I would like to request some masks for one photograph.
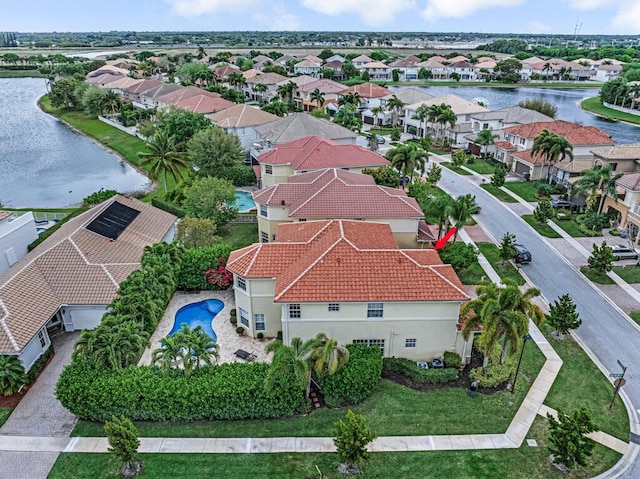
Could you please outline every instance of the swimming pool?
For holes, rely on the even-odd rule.
[[[204,331],[213,338],[214,341],[217,341],[217,337],[213,329],[212,324],[213,320],[218,313],[223,309],[224,305],[222,301],[214,299],[209,299],[203,301],[186,305],[180,308],[176,313],[173,327],[168,335],[171,336],[181,329],[182,324],[187,324],[191,329],[195,329],[197,326],[201,326]]]
[[[248,211],[255,208],[255,203],[250,192],[242,191],[236,191],[235,196],[236,196],[236,200],[235,204],[239,211],[242,212]]]
[[[45,230],[46,232],[46,228],[37,227],[36,230],[37,230],[37,234],[40,234],[44,232]]]

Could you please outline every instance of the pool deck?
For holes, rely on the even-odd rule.
[[[256,361],[270,362],[270,358],[264,350],[268,341],[259,341],[247,336],[239,336],[235,330],[235,326],[231,324],[229,311],[235,307],[233,289],[222,291],[203,291],[195,293],[176,292],[169,303],[164,315],[150,339],[150,347],[146,348],[138,364],[143,365],[150,365],[153,351],[161,346],[161,341],[172,329],[176,312],[183,306],[209,299],[218,299],[224,303],[224,308],[215,317],[213,323],[213,329],[216,335],[219,346],[219,356],[218,363],[245,362],[233,355],[236,350],[242,349],[257,356]]]

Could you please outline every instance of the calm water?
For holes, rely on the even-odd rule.
[[[448,94],[454,94],[472,101],[482,101],[487,108],[493,110],[517,105],[520,101],[529,98],[541,98],[550,102],[558,107],[557,119],[576,122],[589,126],[595,126],[608,133],[619,144],[632,143],[640,141],[640,128],[635,126],[619,122],[612,122],[602,119],[580,109],[577,105],[583,100],[598,95],[598,89],[561,89],[539,88],[504,88],[472,87],[464,86],[458,87],[436,86],[429,86],[420,88],[433,96],[440,96]],[[395,86],[394,90],[400,89]]]
[[[101,188],[112,189],[122,192],[130,192],[142,189],[148,184],[147,178],[89,139],[70,130],[55,118],[42,112],[37,106],[37,99],[46,93],[44,79],[0,79],[0,202],[6,206],[15,207],[62,207],[80,203],[84,197]]]

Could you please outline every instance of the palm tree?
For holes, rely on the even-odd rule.
[[[437,118],[437,123],[442,125],[442,130],[444,133],[444,128],[449,124],[449,129],[453,129],[455,127],[457,120],[457,116],[450,106],[442,104],[444,105],[441,105],[442,109],[440,113]]]
[[[120,109],[122,103],[119,95],[112,90],[108,90],[100,100],[100,108],[101,112],[108,111],[113,115],[115,115],[116,111]]]
[[[444,230],[448,225],[449,219],[453,213],[453,199],[448,195],[430,195],[425,202],[421,203],[421,206],[426,216],[437,218],[438,226],[438,239],[441,238]]]
[[[545,161],[546,159],[549,163],[553,163],[563,160],[568,156],[572,162],[573,160],[573,146],[563,137],[552,133],[545,128],[534,140],[531,152],[532,156],[540,155],[542,161],[542,165],[539,179],[542,179],[544,171]]]
[[[455,242],[459,231],[472,216],[480,211],[480,207],[476,202],[475,196],[470,194],[466,194],[456,198],[453,202],[451,216],[454,221],[456,228],[453,241]]]
[[[358,92],[350,92],[344,95],[343,95],[338,98],[338,105],[343,106],[349,104],[359,107],[362,102],[362,98]]]
[[[162,347],[154,350],[152,353],[152,360],[151,364],[159,364],[162,369],[166,372],[170,369],[178,367],[179,363],[182,359],[183,345],[173,336],[168,336],[162,339]]]
[[[291,340],[291,346],[285,346],[281,341],[277,340],[270,342],[265,349],[266,352],[273,352],[273,360],[265,379],[265,389],[269,392],[273,391],[276,385],[281,378],[292,374],[301,389],[305,391],[305,397],[309,397],[311,382],[311,372],[309,359],[313,351],[318,345],[318,340],[315,338],[303,342],[301,338],[296,337]]]
[[[17,355],[0,355],[0,396],[10,396],[16,393],[20,388],[22,386],[26,384],[28,380],[23,366]]]
[[[329,339],[325,333],[319,333],[316,337],[318,344],[311,354],[309,359],[313,362],[315,371],[319,376],[328,375],[333,375],[347,363],[349,359],[349,351],[344,347],[338,345],[337,341],[333,338]]]
[[[545,63],[542,69],[542,70],[545,74],[545,82],[548,81],[549,73],[549,71],[552,71],[552,67],[550,63],[546,62],[548,63]]]
[[[90,359],[94,366],[119,371],[137,361],[141,352],[146,346],[148,342],[149,334],[139,329],[138,325],[131,323],[121,323],[111,327],[107,327],[101,326],[92,332],[96,336],[89,341],[86,346],[76,350],[82,356]]]
[[[399,145],[387,152],[386,157],[391,163],[391,166],[399,171],[403,180],[408,175],[412,180],[416,169],[421,170],[421,175],[425,175],[426,166],[429,156],[428,152],[418,147],[413,143],[408,143],[403,145]],[[404,190],[404,181],[402,181],[402,186]]]
[[[175,334],[185,350],[184,355],[184,368],[187,375],[194,369],[204,365],[211,366],[213,363],[212,359],[216,359],[219,357],[218,352],[219,347],[213,339],[199,326],[191,330],[187,324],[182,324],[182,329]]]
[[[310,100],[316,102],[318,108],[321,109],[324,104],[325,97],[324,93],[320,91],[321,90],[317,88],[311,92],[310,95]]]
[[[429,122],[430,122],[432,126],[432,130],[437,133],[436,129],[434,126],[437,122],[439,117],[442,112],[444,104],[439,105],[435,104],[431,105],[427,108],[427,118]]]
[[[425,103],[417,107],[415,115],[414,114],[413,119],[417,119],[420,123],[423,121],[425,122],[424,127],[422,131],[422,137],[427,136],[427,121],[429,118],[429,112],[431,107],[427,106]]]
[[[374,123],[375,125],[379,125],[382,123],[379,118],[380,115],[385,113],[385,111],[384,107],[380,106],[376,106],[376,107],[371,108],[371,112],[374,117]]]
[[[602,166],[598,165],[583,172],[581,176],[574,184],[574,190],[577,195],[593,194],[600,193],[600,199],[597,213],[601,213],[603,208],[605,197],[610,196],[617,201],[618,195],[616,185],[617,180],[623,176],[623,173],[614,174],[612,165],[608,163]]]
[[[399,114],[406,104],[402,101],[394,94],[390,98],[387,103],[387,107],[388,107],[392,114],[392,127],[396,127],[398,120]]]
[[[498,138],[498,135],[494,134],[491,129],[482,129],[478,134],[476,138],[475,143],[483,147],[483,156],[487,157],[486,156],[487,152],[487,147],[492,144],[493,144],[495,139]]]
[[[166,195],[167,189],[167,174],[171,174],[176,182],[183,179],[182,173],[179,168],[188,168],[189,164],[182,153],[177,151],[173,141],[164,131],[158,130],[151,140],[147,142],[147,146],[151,152],[146,153],[142,152],[138,153],[142,165],[150,167],[149,174],[150,178],[155,181],[162,175],[164,183],[164,190]]]
[[[232,72],[234,73],[229,74],[227,80],[231,86],[234,86],[236,90],[240,91],[242,87],[246,84],[246,80],[242,74],[237,72]]]
[[[253,87],[253,92],[258,94],[258,92],[264,101],[264,94],[267,90],[267,86],[264,84],[258,84]]]

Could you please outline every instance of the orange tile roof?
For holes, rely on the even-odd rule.
[[[506,128],[503,131],[510,134],[530,139],[537,137],[544,129],[563,137],[573,146],[588,145],[612,145],[615,143],[608,134],[597,128],[592,126],[586,126],[562,120],[555,120],[548,122],[537,122],[524,124]]]
[[[388,224],[341,220],[324,221],[283,224],[279,226],[277,242],[257,244],[231,253],[227,266],[234,274],[249,278],[274,278],[276,282],[274,301],[278,303],[318,302],[421,301],[465,301],[469,299],[451,266],[443,264],[434,250],[399,250]]]
[[[392,91],[378,85],[371,83],[366,83],[362,84],[356,85],[345,89],[338,94],[345,95],[349,93],[353,93],[357,92],[362,98],[377,98],[392,94]]]
[[[376,153],[356,145],[343,145],[328,139],[317,136],[311,136],[281,144],[259,156],[257,160],[260,164],[279,165],[291,165],[294,170],[310,170],[324,168],[370,167],[384,166],[389,164],[388,160]]]
[[[543,164],[543,158],[539,155],[533,156],[530,149],[527,150],[519,151],[511,153],[513,156],[530,164]]]
[[[224,110],[235,105],[235,103],[222,98],[212,98],[206,95],[197,95],[181,101],[176,104],[177,107],[191,111],[195,113],[209,114]]]
[[[514,145],[507,141],[495,141],[494,144],[497,147],[507,150],[514,150],[516,149]]]
[[[221,98],[221,95],[218,93],[212,92],[193,86],[187,86],[161,96],[156,99],[159,101],[168,104],[177,104],[182,101],[186,100],[195,96],[205,95],[211,98]]]

